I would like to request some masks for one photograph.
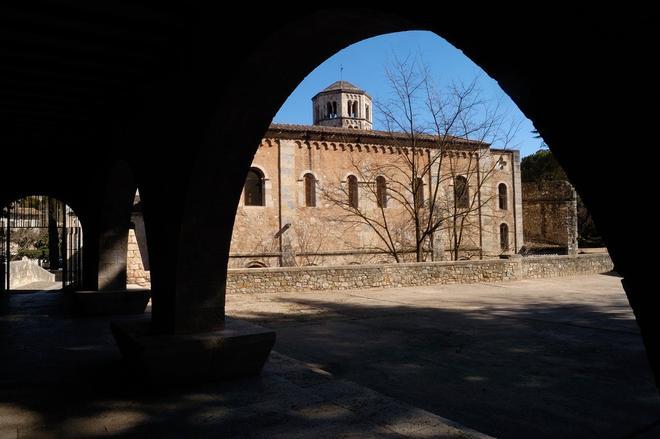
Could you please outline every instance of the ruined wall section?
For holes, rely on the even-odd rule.
[[[524,241],[528,252],[551,252],[555,250],[560,253],[567,254],[576,254],[578,233],[577,220],[577,197],[574,188],[566,181],[549,181],[545,182],[537,182],[523,183],[522,197],[524,224]]]

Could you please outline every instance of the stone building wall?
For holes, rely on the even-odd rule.
[[[150,288],[150,272],[145,270],[134,229],[129,229],[128,239],[127,262],[127,284],[138,285],[142,287]]]
[[[368,225],[358,223],[324,195],[335,188],[347,188],[349,174],[358,177],[359,206],[372,212],[379,210],[374,196],[375,176],[374,169],[392,164],[401,164],[405,153],[384,133],[331,128],[288,125],[273,125],[259,146],[252,165],[262,171],[265,177],[265,206],[245,206],[242,196],[237,211],[230,252],[229,268],[292,266],[311,266],[391,263],[395,260],[382,250],[383,243]],[[519,171],[519,155],[517,151],[495,150],[473,145],[447,152],[447,157],[435,168],[444,179],[442,185],[444,202],[449,203],[453,196],[453,185],[446,176],[467,172],[471,192],[481,186],[482,209],[469,213],[460,248],[460,256],[468,259],[497,257],[504,253],[516,253],[522,245],[522,230]],[[403,254],[404,260],[412,262],[414,257],[411,222],[402,205],[390,200],[387,210],[391,228],[410,241],[411,251]],[[433,238],[434,248],[425,254],[427,260],[451,260],[452,239],[448,228],[437,232]],[[306,207],[304,175],[310,172],[317,181],[315,207]],[[507,185],[508,207],[500,210],[497,203],[497,187],[501,182]],[[503,250],[500,245],[500,226],[506,222],[509,233],[509,249]],[[428,163],[435,151],[431,147],[418,150],[420,163]],[[402,181],[407,177],[391,166],[387,169],[389,185],[395,179]],[[425,199],[431,195],[435,171],[424,183]],[[475,166],[479,166],[482,172],[475,172]]]
[[[557,277],[603,273],[613,270],[613,263],[607,253],[572,256],[542,256],[522,257],[518,256],[507,259],[468,261],[391,264],[381,265],[318,267],[297,267],[229,270],[227,280],[227,294],[292,292],[414,286],[458,283],[495,282],[536,278]]]
[[[531,182],[522,184],[523,199],[524,235],[524,243],[531,251],[544,248],[549,249],[556,248],[558,252],[573,254],[577,253],[577,240],[578,236],[577,219],[577,197],[574,188],[566,181],[549,181],[547,182]]]

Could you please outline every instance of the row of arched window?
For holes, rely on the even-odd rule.
[[[331,119],[339,117],[338,107],[336,100],[331,102],[327,102],[325,106],[325,112],[323,117],[326,119]],[[348,100],[348,109],[347,113],[348,117],[354,118],[358,118],[358,112],[359,114],[358,105],[358,101],[352,101]],[[314,114],[315,118],[315,123],[321,120],[320,110],[316,105]],[[370,109],[369,105],[365,105],[365,113],[364,117],[366,120],[370,120]]]
[[[244,191],[244,205],[249,206],[265,206],[264,175],[258,168],[252,168],[248,171]],[[457,208],[470,208],[469,184],[467,178],[463,176],[456,176],[454,180],[454,200]],[[310,207],[316,207],[316,177],[311,173],[306,173],[303,177],[305,192],[305,206]],[[356,210],[359,206],[359,190],[357,176],[349,175],[347,179],[348,191],[348,205]],[[387,182],[385,176],[377,176],[376,181],[376,201],[378,207],[386,208],[388,199],[387,190]],[[425,202],[424,195],[424,184],[422,178],[417,178],[414,189],[416,206],[423,206]],[[508,192],[506,184],[500,183],[498,189],[499,210],[508,210]]]
[[[328,102],[326,105],[326,113],[325,117],[326,119],[337,118],[338,116],[337,105],[337,101],[332,101],[334,102]]]

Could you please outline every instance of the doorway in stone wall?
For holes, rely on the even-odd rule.
[[[83,235],[81,223],[78,217],[70,206],[55,198],[43,195],[29,195],[13,201],[3,207],[0,216],[0,291],[69,288],[75,288],[82,284],[82,267]]]

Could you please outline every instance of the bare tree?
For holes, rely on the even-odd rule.
[[[452,260],[459,259],[466,242],[480,224],[483,215],[482,208],[493,201],[496,196],[493,191],[483,191],[500,164],[491,153],[490,146],[496,143],[501,148],[506,148],[514,132],[515,124],[508,124],[499,102],[494,104],[482,98],[474,80],[468,84],[453,84],[440,92],[430,79],[427,68],[418,62],[408,59],[402,61],[396,60],[385,71],[392,93],[392,99],[375,103],[387,132],[391,153],[391,160],[372,160],[369,155],[357,154],[351,156],[351,167],[358,181],[346,181],[337,186],[321,187],[323,196],[331,205],[339,207],[343,213],[335,220],[341,223],[366,226],[380,239],[373,249],[389,254],[398,262],[404,261],[406,255],[414,252],[416,262],[424,261],[429,253],[433,256],[433,248],[447,239]],[[362,195],[358,203],[356,184],[360,187]]]
[[[320,253],[324,243],[324,239],[323,226],[317,221],[313,221],[298,219],[293,223],[292,231],[294,232],[294,236],[292,246],[297,266],[314,266],[323,264],[324,259]]]

